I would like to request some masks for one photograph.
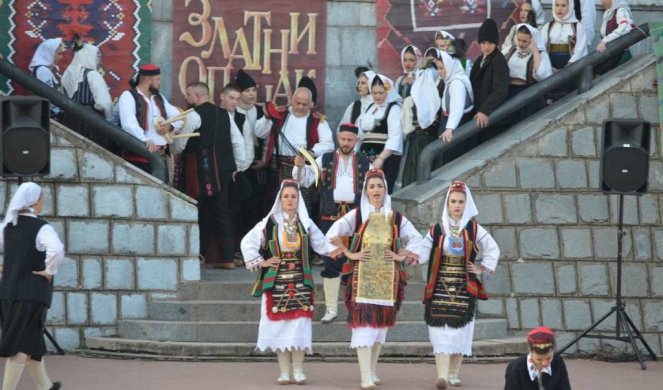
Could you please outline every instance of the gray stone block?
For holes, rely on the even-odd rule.
[[[650,279],[651,277],[651,292],[652,296],[659,297],[663,297],[663,266],[651,266],[650,268],[651,274]]]
[[[519,258],[518,253],[518,248],[516,240],[516,232],[515,228],[507,227],[509,228],[492,228],[492,235],[496,242],[497,242],[500,249],[500,260],[510,259],[511,260],[516,260]]]
[[[343,28],[340,34],[341,40],[341,63],[346,64],[364,64],[377,58],[377,54],[376,35],[375,28],[353,27]],[[346,91],[348,86],[353,84],[345,84]]]
[[[147,300],[145,294],[128,294],[126,295],[121,295],[120,299],[121,301],[121,319],[147,318]]]
[[[631,88],[633,92],[656,92],[656,80],[655,67],[650,66],[635,74],[631,77],[630,82]]]
[[[608,278],[606,264],[579,264],[580,288],[582,296],[604,296],[608,295]]]
[[[376,16],[375,18],[376,13],[375,4],[372,2],[364,2],[359,5],[359,23],[361,26],[372,27],[376,27]]]
[[[506,209],[505,213],[507,222],[513,224],[526,224],[532,222],[531,204],[529,194],[518,194],[512,195],[504,194],[504,201]]]
[[[652,125],[660,123],[658,105],[658,97],[654,94],[639,95],[639,104],[640,114],[639,118],[650,122]]]
[[[564,264],[557,266],[556,264],[557,276],[557,286],[559,294],[571,294],[576,293],[577,289],[576,274],[576,267],[572,264]]]
[[[199,229],[197,224],[189,226],[189,256],[198,256],[200,252],[199,249],[200,244],[199,239]]]
[[[555,341],[558,346],[564,346],[570,342],[575,339],[576,335],[574,332],[562,332],[557,330],[553,328],[555,331]],[[567,349],[567,353],[572,354],[577,353],[577,343],[572,345]]]
[[[593,232],[594,248],[595,258],[600,259],[617,259],[617,246],[618,240],[617,227],[614,228],[596,228]],[[627,258],[631,251],[631,241],[630,237],[627,233],[623,238],[623,257]]]
[[[623,216],[623,220],[625,225],[639,225],[638,216],[637,197],[633,196],[624,196]],[[619,195],[611,195],[607,197],[609,198],[610,210],[611,222],[617,226],[619,219]]]
[[[525,189],[551,189],[555,187],[555,178],[551,161],[542,159],[531,159],[520,159],[518,162],[518,166],[520,177],[520,186]]]
[[[535,207],[536,219],[539,223],[548,224],[569,224],[577,222],[576,210],[574,197],[571,195],[555,195],[541,194],[535,198]]]
[[[40,216],[44,217],[48,217],[55,216],[55,209],[54,205],[55,203],[53,193],[53,186],[49,184],[45,183],[40,183],[44,197],[44,201],[42,209]],[[50,219],[49,217],[49,223]]]
[[[494,316],[499,316],[501,317],[505,315],[504,303],[502,299],[498,298],[492,298],[492,297],[488,300],[477,300],[477,306],[479,315]]]
[[[152,19],[160,21],[172,21],[173,5],[171,1],[157,1],[152,3]]]
[[[55,328],[54,336],[58,344],[65,350],[71,351],[79,348],[81,342],[79,328]]]
[[[632,94],[626,93],[614,93],[610,94],[611,118],[632,118],[637,112],[637,105],[636,98]]]
[[[595,157],[597,156],[595,135],[595,131],[593,127],[586,127],[573,131],[572,136],[572,152],[575,157]]]
[[[140,223],[114,223],[112,231],[112,252],[118,254],[143,254],[145,255],[154,253],[154,226],[150,224]]]
[[[142,219],[163,219],[167,218],[167,205],[164,191],[159,188],[147,187],[142,186],[136,188],[136,212],[138,217]]]
[[[360,8],[360,4],[351,2],[327,2],[327,24],[331,26],[355,26],[359,25]]]
[[[490,294],[498,294],[502,295],[507,294],[511,291],[511,287],[508,269],[505,265],[498,265],[494,274],[490,280],[489,278],[485,284],[486,291]]]
[[[515,164],[513,160],[497,160],[494,165],[484,171],[482,175],[486,187],[493,188],[513,188],[517,186]]]
[[[610,105],[610,94],[603,94],[587,103],[586,108],[586,114],[587,122],[593,124],[601,124],[604,119],[610,117],[610,113],[609,109]]]
[[[511,263],[511,271],[513,287],[513,292],[523,294],[553,294],[555,289],[551,263]]]
[[[553,329],[563,329],[563,314],[562,309],[561,300],[557,299],[550,299],[546,298],[541,300],[541,310],[542,324]]]
[[[110,258],[105,260],[104,265],[105,266],[104,279],[105,289],[110,290],[130,290],[135,288],[134,265],[134,261],[130,259],[114,259]]]
[[[108,222],[103,220],[86,220],[78,221],[74,220],[68,222],[67,231],[68,231],[67,250],[68,254],[107,254],[109,249],[108,234]]]
[[[177,289],[178,277],[177,261],[172,259],[148,259],[140,258],[137,263],[138,283],[138,289],[143,290],[173,290]]]
[[[663,331],[663,301],[659,300],[652,301],[646,301],[643,306],[644,318],[644,331],[655,331],[659,332]]]
[[[182,281],[197,281],[201,279],[200,262],[198,258],[194,258],[190,259],[185,259],[181,261],[182,266],[181,275]]]
[[[481,209],[480,208],[481,222],[484,224],[502,223],[503,222],[501,198],[498,194],[472,194],[475,200],[477,205],[480,205]]]
[[[589,190],[600,190],[599,182],[600,170],[599,161],[593,160],[589,160],[591,161],[587,161],[587,167],[589,182]]]
[[[527,228],[520,231],[520,237],[519,241],[520,245],[520,256],[523,258],[532,258],[555,259],[559,258],[559,244],[556,229],[544,228]]]
[[[633,234],[633,237],[635,253],[635,259],[639,261],[648,261],[653,259],[651,247],[650,230],[645,228],[636,228],[632,230]]]
[[[540,326],[541,323],[539,317],[539,308],[538,299],[520,299],[521,327],[531,329]]]
[[[608,198],[603,195],[578,195],[577,199],[580,219],[583,222],[594,223],[607,222],[609,213]]]
[[[181,224],[173,225],[172,223],[167,225],[158,225],[157,232],[158,237],[157,242],[157,253],[160,255],[186,255],[186,226]]]
[[[565,116],[563,120],[563,124],[568,125],[583,125],[586,123],[585,114],[584,108],[582,106],[575,110],[570,112]]]
[[[654,230],[654,240],[656,255],[659,260],[663,260],[663,230]]]
[[[115,168],[115,177],[117,183],[138,184],[142,184],[145,179],[139,176],[139,175],[127,162],[127,166],[117,165]]]
[[[109,186],[92,186],[93,208],[93,215],[100,217],[131,217],[133,214],[133,202],[132,187],[124,185],[113,185]]]
[[[588,187],[588,182],[585,170],[585,165],[584,161],[578,160],[562,160],[557,162],[557,181],[560,188],[579,189],[583,189]]]
[[[62,288],[76,288],[79,286],[78,273],[78,262],[74,259],[67,257],[65,257],[62,262],[58,268],[58,272],[53,279],[55,287]]]
[[[194,222],[198,222],[198,210],[196,205],[177,197],[173,195],[169,195],[169,199],[171,218],[175,220],[180,220]]]
[[[65,220],[64,218],[58,218],[51,217],[47,218],[49,224],[55,231],[59,238],[64,242],[66,237]],[[65,250],[67,249],[66,247]]]
[[[2,181],[1,183],[0,181],[0,207],[3,211],[7,209],[7,201],[8,203],[7,195],[7,191],[8,187],[6,182]]]
[[[660,224],[660,212],[658,198],[656,195],[650,194],[646,194],[638,197],[639,203],[640,220],[640,224]]]
[[[326,35],[326,53],[340,53],[341,49],[340,44],[340,32],[342,28],[328,25]],[[341,57],[336,55],[331,56],[327,56],[326,61],[326,67],[336,67],[341,66]],[[325,99],[326,102],[330,102],[333,97],[326,94]]]
[[[113,179],[114,174],[114,170],[112,162],[103,156],[96,153],[84,151],[81,157],[80,168],[81,178],[88,180],[100,180],[109,181]]]
[[[51,151],[51,167],[49,177],[55,179],[61,180],[76,179],[78,176],[78,168],[75,149],[65,148],[53,148]]]
[[[565,322],[565,330],[583,330],[589,326],[588,320],[591,319],[590,306],[586,301],[573,299],[563,300],[563,306]]]
[[[650,161],[649,176],[648,185],[649,183],[649,191],[651,192],[655,191],[659,192],[663,190],[663,163],[656,161]]]
[[[518,306],[518,300],[515,298],[506,298],[505,302],[506,310],[508,325],[509,329],[517,329],[521,328],[520,323],[519,313]]]
[[[87,293],[72,293],[67,293],[67,325],[82,325],[87,323],[88,319],[88,298]]]
[[[560,128],[556,129],[542,137],[538,142],[539,156],[548,156],[563,157],[567,156],[567,130],[564,126]]]
[[[103,293],[93,292],[90,297],[91,317],[91,323],[97,325],[112,325],[116,323],[117,319],[117,298],[115,294],[111,293]]]
[[[649,297],[649,280],[646,264],[624,264],[622,267],[622,295],[625,297]],[[611,285],[611,291],[613,295],[616,294],[617,278],[617,269],[616,264],[613,263],[609,265]]]
[[[89,216],[90,212],[89,207],[89,194],[87,185],[66,185],[62,184],[58,186],[56,199],[57,209],[57,215],[62,217],[65,216]]]
[[[102,275],[101,260],[93,258],[83,258],[82,261],[82,284],[83,288],[88,289],[100,289],[102,285]]]
[[[591,258],[593,253],[592,254],[591,237],[590,230],[586,229],[568,228],[561,229],[562,251],[564,258]]]
[[[54,291],[52,297],[51,305],[47,313],[46,323],[52,325],[58,325],[66,323],[65,314],[65,303],[64,292]]]

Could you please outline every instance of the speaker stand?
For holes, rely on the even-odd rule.
[[[616,305],[607,313],[577,337],[559,350],[558,353],[563,353],[571,346],[583,338],[610,339],[625,342],[629,342],[633,348],[638,358],[642,370],[646,370],[646,366],[636,343],[636,339],[639,339],[649,353],[652,360],[656,361],[657,357],[635,325],[628,315],[625,310],[625,304],[622,300],[621,291],[622,263],[622,259],[623,237],[625,233],[623,229],[623,210],[624,194],[619,194],[619,217],[618,240],[617,275],[617,282]],[[593,335],[587,334],[590,332],[605,320],[614,312],[616,315],[616,326],[615,335]],[[622,334],[626,333],[627,337]]]

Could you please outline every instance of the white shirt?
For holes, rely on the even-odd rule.
[[[388,119],[387,117],[388,137],[384,149],[391,150],[396,155],[401,155],[403,147],[403,135],[401,119],[401,114],[402,110],[400,105],[396,104],[390,109]],[[372,132],[376,125],[376,121],[384,119],[388,103],[380,105],[375,104],[369,107],[367,111],[362,114],[357,120],[357,124],[359,128],[359,138],[362,142],[366,134]],[[357,143],[356,151],[360,149],[360,143]]]
[[[254,159],[254,153],[255,155],[253,139],[254,137],[252,128],[249,122],[247,117],[243,124],[243,128],[240,133],[243,138],[244,149],[243,162],[241,166],[237,166],[239,171],[244,171],[250,167]],[[231,127],[233,126],[237,127],[234,119],[235,115],[235,112],[229,112],[231,120]],[[233,134],[231,128],[231,136]],[[236,129],[239,131],[239,128]]]
[[[445,124],[445,129],[449,128],[455,130],[458,126],[465,112],[468,112],[472,110],[473,106],[466,108],[465,105],[467,101],[467,96],[468,92],[463,82],[456,80],[456,82],[452,81],[448,87],[449,100],[449,109],[448,113],[444,96],[441,102],[444,114],[448,116],[446,126]]]
[[[280,133],[278,133],[278,150],[274,150],[274,155],[293,157],[297,155],[297,151],[301,146],[306,147],[307,143],[306,137],[307,125],[309,114],[301,117],[297,117],[293,114],[291,108]],[[312,149],[313,153],[316,157],[334,150],[334,146],[331,129],[326,121],[320,121],[317,129],[319,142],[314,145]],[[263,117],[256,122],[255,133],[258,138],[265,139],[269,138],[272,127],[272,122],[268,117]],[[288,142],[283,139],[284,135]],[[293,146],[297,150],[292,150]]]
[[[352,116],[352,112],[355,102],[354,100],[353,102],[349,104],[344,113],[338,125],[337,132],[342,124],[351,123]],[[358,100],[361,102],[360,111],[360,115],[364,113],[370,104],[372,104],[372,98],[369,98],[370,94],[365,96],[363,96]],[[360,117],[357,117],[357,121],[358,119]]]
[[[569,37],[573,35],[573,23],[563,23],[555,22],[549,34],[550,22],[549,21],[542,29],[539,37],[542,41],[542,47],[547,47],[548,44],[569,44]],[[587,55],[587,37],[582,23],[576,23],[576,30],[577,38],[569,63],[574,62]],[[550,40],[547,39],[550,35]]]
[[[610,42],[627,33],[632,29],[631,25],[632,21],[630,13],[628,9],[622,8],[616,9],[616,16],[617,28],[610,33],[606,37],[607,22],[611,19],[603,20],[600,30],[600,33],[602,37],[601,41],[605,43]]]
[[[144,142],[150,140],[156,145],[161,146],[166,145],[167,142],[165,138],[157,133],[154,123],[155,118],[161,114],[156,104],[155,97],[153,94],[149,99],[139,90],[135,89],[147,105],[146,115],[147,117],[147,129],[143,129],[141,124],[138,123],[136,116],[136,104],[130,91],[124,91],[119,98],[118,105],[122,129]],[[166,119],[179,114],[179,110],[170,104],[164,96],[163,100],[166,113]],[[182,121],[178,121],[171,124],[177,131],[182,125]]]
[[[531,380],[533,381],[537,381],[539,373],[536,368],[532,361],[531,362],[532,356],[530,352],[527,357],[527,366],[529,375]],[[549,365],[545,368],[542,368],[540,371],[549,375],[550,376],[552,376],[552,372],[551,365]]]
[[[39,80],[48,85],[52,88],[54,88],[60,91],[60,86],[56,83],[56,79],[52,69],[48,66],[43,65],[38,67],[35,73],[35,77]],[[57,106],[50,104],[50,110],[52,115],[59,115],[63,110]]]
[[[252,145],[258,145],[258,138],[256,137],[255,132],[257,117],[259,107],[254,104],[251,108],[247,109],[242,108],[238,106],[236,111],[245,115],[246,117],[246,122],[248,122],[251,135],[252,139]],[[254,156],[254,159],[258,159],[262,160],[264,159],[264,155],[266,148],[263,144],[262,152],[261,156],[255,156],[255,151],[253,152]]]
[[[58,268],[64,258],[64,246],[57,234],[51,225],[47,224],[41,227],[37,234],[35,241],[35,248],[39,251],[46,251],[46,257],[45,261],[46,267],[46,272],[51,275],[57,275]],[[4,247],[4,232],[5,224],[0,224],[0,247]],[[21,213],[18,215],[37,218],[36,214],[30,213]]]
[[[583,27],[585,39],[585,46],[592,45],[595,33],[596,6],[595,1],[593,0],[580,0],[581,12],[581,23]]]
[[[88,85],[93,96],[95,104],[95,108],[103,110],[106,120],[111,120],[113,112],[112,100],[106,83],[101,74],[96,71],[91,71],[87,73]]]
[[[333,194],[334,200],[340,202],[348,202],[353,203],[355,199],[354,187],[354,166],[352,165],[354,153],[345,160],[342,155],[338,150],[335,152],[338,156],[338,165],[336,171],[336,185]],[[310,187],[315,181],[315,175],[312,167],[305,165],[302,175],[299,181],[300,185],[306,188]],[[299,171],[299,167],[294,166],[292,172],[292,178],[298,178]],[[316,157],[316,163],[322,170],[322,156]],[[369,168],[371,170],[372,164]]]

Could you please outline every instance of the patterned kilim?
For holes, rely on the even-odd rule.
[[[127,86],[128,81],[141,63],[149,62],[151,50],[150,46],[151,32],[151,0],[0,0],[0,18],[3,22],[0,31],[0,52],[5,58],[22,69],[27,70],[28,65],[38,45],[45,39],[59,37],[63,37],[67,46],[71,47],[71,38],[76,32],[86,40],[100,47],[103,57],[104,77],[110,88],[112,97],[117,97]],[[0,94],[23,94],[27,93],[22,87],[0,75]],[[72,51],[68,49],[60,66],[61,73],[71,61]]]
[[[502,1],[484,0],[376,0],[377,35],[378,54],[381,73],[393,76],[402,74],[400,59],[400,52],[406,46],[411,44],[416,46],[423,52],[428,48],[433,46],[433,38],[436,30],[446,30],[457,38],[463,38],[467,45],[468,59],[475,60],[480,54],[479,45],[475,42],[479,27],[486,18],[493,18],[498,25],[501,42],[508,33],[518,15],[518,10],[523,0],[506,0]]]

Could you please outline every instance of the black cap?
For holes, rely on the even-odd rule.
[[[236,75],[235,84],[239,87],[241,92],[242,92],[247,89],[254,87],[258,86],[257,85],[254,79],[247,73],[242,69],[240,69]]]
[[[314,82],[310,77],[306,76],[302,77],[298,84],[298,88],[302,88],[300,87],[306,88],[310,90],[312,95],[312,101],[313,103],[317,103],[317,90]]]
[[[351,132],[355,134],[358,134],[358,127],[355,125],[351,123],[343,123],[345,124],[341,124],[339,130],[341,132],[345,131],[347,132]]]
[[[481,43],[485,41],[491,42],[495,44],[499,44],[499,35],[497,25],[493,19],[486,19],[481,26],[479,30],[478,35],[477,42]]]

